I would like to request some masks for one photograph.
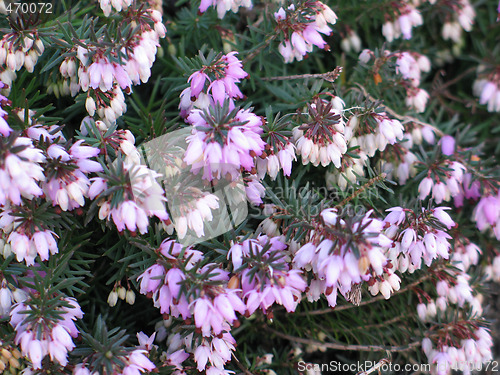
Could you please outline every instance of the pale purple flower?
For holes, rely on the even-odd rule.
[[[16,205],[21,205],[21,197],[31,199],[35,196],[41,196],[43,192],[38,183],[46,179],[40,164],[45,162],[45,157],[40,149],[35,148],[32,143],[31,139],[22,137],[16,137],[7,146],[5,137],[2,141],[5,150],[2,154],[2,166],[0,169],[0,205],[6,205],[9,203]],[[10,150],[18,150],[14,154]]]
[[[232,119],[224,118],[225,123],[216,123],[222,120],[215,118],[213,113],[204,112],[194,109],[186,120],[193,126],[191,134],[187,139],[188,145],[185,154],[184,161],[191,166],[193,172],[197,173],[203,169],[203,178],[208,180],[219,179],[228,174],[233,180],[239,177],[241,168],[250,172],[255,166],[254,157],[262,154],[265,145],[259,134],[263,132],[261,119],[248,110],[239,110]],[[220,139],[215,136],[221,126],[229,130]]]
[[[243,98],[243,95],[237,85],[240,81],[249,75],[243,70],[241,61],[236,56],[237,52],[231,52],[219,58],[209,66],[205,66],[200,70],[193,73],[189,78],[190,85],[189,90],[184,90],[181,96],[181,103],[179,106],[182,116],[186,118],[186,113],[191,110],[193,106],[199,108],[203,109],[207,107],[209,103],[204,97],[212,98],[215,102],[222,106],[226,98]],[[207,89],[205,90],[206,83],[208,83]],[[199,102],[200,98],[204,99]]]
[[[438,207],[433,210],[432,211],[434,216],[440,221],[449,229],[450,229],[455,226],[455,223],[451,218],[449,214],[444,211],[451,209],[448,207]]]
[[[499,223],[500,219],[500,200],[498,195],[489,195],[481,198],[481,199],[475,208],[473,214],[473,219],[476,223],[477,228],[481,231],[483,231],[491,227],[497,227]],[[500,236],[496,235],[497,239],[500,238]]]
[[[163,203],[167,200],[164,196],[164,191],[156,180],[159,176],[159,174],[143,165],[131,164],[123,164],[123,173],[127,173],[130,178],[128,182],[128,186],[132,195],[124,194],[123,190],[116,191],[116,194],[121,194],[119,203],[112,207],[110,203],[113,199],[115,192],[105,196],[102,194],[107,192],[109,181],[114,179],[113,175],[94,178],[92,180],[92,185],[89,189],[89,196],[91,199],[100,198],[106,198],[100,200],[98,205],[100,206],[99,215],[100,220],[111,218],[120,232],[126,229],[132,232],[138,231],[142,234],[148,232],[149,217],[155,216],[164,221],[168,220],[168,214]],[[112,173],[111,168],[108,172]]]
[[[485,78],[478,78],[474,83],[474,95],[479,97],[479,103],[483,105],[487,104],[487,110],[490,112],[500,112],[500,80],[498,74],[494,72],[488,75],[484,76],[479,76]],[[480,70],[481,66],[477,69]]]
[[[68,149],[58,144],[53,144],[48,147],[47,152],[48,157],[47,160],[48,167],[46,169],[50,171],[53,168],[57,168],[57,173],[53,173],[54,177],[44,183],[43,188],[47,196],[51,199],[54,206],[58,205],[64,212],[85,205],[85,199],[88,195],[90,185],[90,181],[86,174],[102,171],[102,167],[98,162],[90,159],[98,155],[100,151],[96,148],[88,146],[83,146],[83,140],[79,140]]]
[[[320,163],[323,166],[327,166],[332,163],[336,168],[340,168],[342,156],[347,152],[347,142],[344,133],[345,125],[341,116],[341,111],[334,109],[332,103],[319,99],[310,105],[310,111],[317,113],[317,117],[332,117],[339,116],[338,122],[326,125],[313,123],[307,129],[300,126],[293,129],[293,137],[295,141],[296,153],[301,155],[303,165],[310,163],[317,167]],[[316,126],[320,129],[319,131]]]
[[[391,247],[392,241],[381,233],[384,222],[370,217],[372,212],[369,212],[349,227],[345,221],[340,218],[336,209],[328,209],[322,211],[321,215],[326,228],[332,227],[337,234],[343,231],[347,233],[354,232],[362,225],[366,225],[358,239],[365,235],[359,257],[342,241],[337,241],[315,234],[317,240],[308,242],[299,249],[294,255],[293,262],[297,267],[312,271],[317,280],[321,280],[321,284],[314,284],[318,288],[314,295],[318,297],[320,292],[326,296],[330,306],[335,307],[338,290],[344,295],[350,292],[353,286],[369,279],[374,275],[382,276],[387,260],[384,249]],[[384,293],[392,291],[392,284],[384,285]],[[315,230],[321,234],[323,229],[319,227]],[[396,286],[396,280],[390,280]],[[314,287],[311,283],[310,290]],[[313,296],[309,294],[308,298]]]
[[[373,53],[372,51],[368,49],[364,49],[360,54],[359,57],[359,61],[366,64],[369,62],[372,57]]]
[[[405,100],[407,107],[414,109],[417,113],[421,113],[425,111],[427,102],[429,98],[429,94],[425,90],[418,88],[413,88],[407,91],[407,96]]]
[[[63,366],[67,365],[67,353],[75,348],[72,338],[77,337],[78,333],[73,321],[83,317],[80,307],[75,299],[67,298],[64,300],[72,306],[72,308],[57,307],[57,310],[61,312],[60,320],[55,321],[51,328],[44,324],[39,320],[33,321],[26,319],[27,315],[22,311],[32,311],[31,306],[22,302],[18,302],[14,307],[10,313],[11,317],[10,324],[15,328],[16,332],[15,342],[21,346],[22,354],[27,357],[32,362],[33,368],[38,369],[42,367],[41,362],[44,357],[49,355],[51,360],[57,362]]]
[[[303,11],[302,17],[310,22],[299,23],[290,28],[290,22],[298,23],[295,8],[296,7],[288,7],[288,13],[285,9],[281,8],[274,15],[277,22],[277,28],[285,33],[285,38],[280,44],[278,48],[284,59],[285,63],[289,63],[296,59],[300,62],[308,52],[312,52],[314,46],[324,49],[329,49],[321,34],[330,35],[332,31],[328,24],[336,24],[337,17],[333,11],[326,5],[318,1],[314,1],[308,9]]]
[[[191,75],[188,80],[191,84],[191,95],[197,98],[201,91],[204,89],[205,83],[208,78],[208,77],[205,73],[200,71],[197,71]]]
[[[455,149],[455,138],[449,135],[445,135],[440,139],[442,152],[444,155],[448,155],[448,156],[453,154]]]
[[[251,9],[253,5],[251,0],[233,0],[229,1],[215,0],[202,0],[199,7],[199,12],[202,13],[206,12],[209,7],[213,6],[217,11],[218,18],[222,19],[227,11],[231,10],[235,13],[237,12],[239,7],[241,6],[246,8]]]
[[[243,262],[246,267],[249,263],[247,262],[260,262],[260,271],[256,273],[250,272],[250,268],[244,268],[241,272],[241,280],[244,300],[248,314],[254,314],[252,313],[260,307],[264,312],[272,305],[276,303],[284,306],[286,310],[290,312],[294,311],[300,299],[301,292],[304,291],[307,285],[302,276],[302,272],[298,270],[289,270],[288,266],[284,261],[282,252],[286,249],[286,244],[281,241],[280,237],[274,237],[270,238],[264,235],[260,235],[257,239],[247,239],[240,244],[238,243],[233,245],[228,253],[228,258],[231,257],[234,269],[241,269]],[[272,263],[266,261],[272,254],[274,259]],[[267,246],[269,250],[263,250]]]

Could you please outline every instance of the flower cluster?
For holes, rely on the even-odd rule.
[[[495,194],[489,194],[482,197],[477,205],[474,210],[473,219],[476,223],[477,228],[481,231],[485,231],[490,228],[491,228],[496,238],[500,240],[500,190]]]
[[[460,192],[460,186],[463,181],[464,173],[466,169],[461,163],[446,159],[444,162],[433,166],[433,169],[429,169],[427,175],[420,183],[418,188],[419,194],[419,198],[423,200],[432,192],[432,197],[438,205],[439,204],[444,201],[449,201],[451,197],[457,196]]]
[[[402,75],[403,78],[410,81],[412,86],[416,87],[420,84],[422,72],[429,72],[431,67],[430,60],[424,55],[413,52],[401,52],[399,53],[394,53],[397,57],[396,62],[396,72]]]
[[[388,179],[397,179],[399,184],[402,185],[406,184],[409,178],[415,176],[417,171],[415,166],[418,160],[416,155],[405,147],[408,147],[407,142],[402,142],[387,147],[382,154],[382,157],[379,162],[380,168],[381,171],[385,172]]]
[[[99,89],[104,92],[112,89],[114,85],[118,85],[123,90],[129,92],[132,84],[138,85],[141,82],[147,82],[151,74],[151,69],[159,44],[159,39],[165,37],[166,29],[162,22],[162,18],[160,12],[153,10],[137,10],[136,18],[141,24],[141,29],[140,33],[134,35],[128,42],[127,48],[119,51],[114,52],[113,57],[117,60],[118,54],[126,56],[125,64],[117,64],[108,57],[103,49],[89,45],[87,48],[80,46],[77,47],[77,57],[80,62],[78,70],[79,82],[83,91],[87,91],[89,87],[93,89]],[[149,23],[153,21],[153,28]]]
[[[500,282],[500,255],[496,255],[491,262],[485,269],[485,273],[487,277],[489,280],[493,280],[497,282]]]
[[[358,285],[386,272],[387,259],[384,254],[391,242],[382,232],[383,221],[370,217],[371,211],[360,217],[352,217],[341,215],[336,208],[323,210],[319,216],[311,223],[315,229],[308,234],[305,244],[294,254],[293,261],[296,267],[311,270],[315,277],[311,282],[307,293],[309,300],[317,300],[323,292],[329,304],[333,308],[337,303],[337,295],[338,291],[351,301],[350,293],[358,290]]]
[[[68,144],[64,145],[54,143],[49,146],[46,151],[47,155],[45,167],[45,173],[47,177],[42,186],[46,195],[52,202],[54,206],[58,205],[64,211],[72,210],[85,205],[85,197],[88,197],[90,181],[86,174],[102,171],[102,166],[97,161],[89,160],[99,154],[99,149],[92,147],[83,145],[84,140],[80,140],[69,146]]]
[[[180,239],[183,239],[186,235],[188,229],[193,230],[198,238],[204,236],[204,223],[213,221],[213,217],[212,210],[219,208],[218,196],[207,192],[203,192],[199,189],[194,187],[189,187],[176,195],[176,200],[180,201],[180,211],[177,215],[173,214],[173,218],[177,234]],[[175,204],[176,202],[171,202]]]
[[[216,103],[222,105],[227,98],[243,98],[243,95],[237,85],[240,81],[249,75],[243,70],[241,61],[236,56],[237,52],[232,52],[215,59],[212,63],[193,73],[188,80],[190,86],[184,90],[181,96],[188,94],[192,102],[199,100],[201,95],[209,93]],[[187,113],[187,108],[181,107]]]
[[[58,236],[52,231],[47,229],[43,229],[43,225],[37,225],[35,228],[31,219],[34,215],[30,210],[23,207],[12,208],[14,209],[3,211],[0,215],[0,226],[3,233],[7,236],[6,243],[16,255],[16,259],[20,262],[25,261],[28,266],[33,264],[37,255],[39,255],[41,260],[48,260],[49,254],[56,254],[58,250],[56,239]]]
[[[12,372],[14,372],[21,369],[21,365],[20,360],[22,356],[21,352],[15,347],[9,345],[5,345],[1,340],[0,343],[0,371],[4,372],[6,370]]]
[[[356,148],[343,156],[340,168],[332,168],[330,167],[325,176],[326,184],[327,188],[331,190],[338,188],[343,191],[345,191],[348,185],[357,183],[358,176],[364,176],[364,167],[368,158],[365,152],[358,148]],[[355,119],[354,121],[358,121],[356,117],[352,116],[350,120]],[[349,130],[347,126],[345,129]]]
[[[28,297],[27,291],[23,288],[18,288],[11,284],[7,282],[6,278],[2,278],[0,285],[0,318],[5,318],[9,317],[13,304],[22,302]],[[1,243],[4,240],[0,240]]]
[[[120,233],[127,228],[131,232],[147,233],[150,217],[155,216],[164,221],[169,220],[164,204],[165,200],[164,191],[156,180],[160,175],[143,165],[126,164],[120,159],[93,179],[88,193],[90,199],[96,200],[99,207],[99,219],[112,219]]]
[[[421,73],[430,71],[431,66],[430,61],[426,56],[415,52],[397,52],[383,51],[383,56],[376,58],[374,53],[370,50],[366,49],[360,53],[359,60],[367,65],[373,59],[374,63],[373,67],[375,76],[379,76],[378,70],[389,61],[395,58],[396,73],[400,74],[404,81],[396,81],[397,85],[403,87],[406,93],[405,103],[407,107],[420,113],[425,111],[426,105],[430,95],[423,89],[418,87],[421,82]]]
[[[393,244],[388,255],[396,269],[401,272],[412,271],[422,268],[422,259],[428,267],[438,257],[448,259],[451,245],[447,240],[451,238],[440,226],[444,226],[449,229],[456,224],[446,212],[448,208],[444,207],[439,207],[429,210],[422,209],[422,213],[418,214],[409,209],[405,209],[400,207],[394,207],[386,211],[390,212],[384,220],[385,235],[392,240]]]
[[[10,104],[10,102],[4,95],[0,95],[0,134],[4,136],[8,136],[12,131],[12,130],[7,122],[8,113],[3,109],[3,107]],[[0,90],[1,90],[7,87],[7,85],[0,81]]]
[[[317,167],[321,163],[322,166],[328,166],[331,162],[338,168],[340,168],[342,155],[346,153],[347,149],[346,138],[344,134],[344,124],[341,112],[333,107],[333,103],[318,98],[313,103],[308,105],[308,111],[301,125],[293,129],[293,134],[298,155],[300,154],[304,165],[310,163]]]
[[[99,4],[104,13],[105,17],[109,17],[113,8],[118,12],[119,12],[126,9],[132,4],[132,0],[99,0]]]
[[[352,51],[355,53],[359,53],[361,50],[361,40],[358,35],[354,30],[350,29],[346,31],[346,36],[342,39],[340,44],[342,49],[346,52],[348,52]]]
[[[151,68],[155,58],[160,39],[165,37],[166,29],[162,21],[161,12],[141,6],[138,10],[130,8],[128,12],[129,21],[138,26],[136,33],[130,34],[119,49],[110,49],[99,43],[87,43],[84,48],[82,42],[67,52],[71,53],[61,63],[59,70],[64,80],[62,84],[54,83],[49,87],[54,94],[71,93],[74,97],[80,89],[87,93],[86,108],[91,117],[96,113],[101,119],[105,119],[108,126],[124,113],[126,108],[123,92],[130,93],[133,85],[137,85],[148,80],[151,74]],[[110,12],[112,6],[119,10],[127,8],[131,2],[127,0],[101,0],[101,6],[106,14]]]
[[[240,7],[244,7],[248,9],[251,9],[253,5],[251,0],[232,0],[228,1],[220,0],[202,0],[199,7],[199,11],[202,13],[206,12],[209,7],[213,6],[217,11],[218,18],[222,19],[226,13],[230,10],[236,13]]]
[[[451,374],[453,370],[463,371],[465,373],[470,373],[471,368],[480,368],[481,364],[492,359],[492,355],[491,348],[493,344],[493,340],[489,331],[484,328],[476,328],[473,323],[465,322],[460,326],[455,326],[450,330],[447,326],[441,331],[439,337],[432,339],[428,337],[424,338],[422,342],[422,348],[432,366],[431,374]],[[437,345],[435,348],[432,341],[437,340]],[[448,340],[442,340],[442,336],[446,336]]]
[[[6,206],[7,204],[22,205],[21,197],[31,199],[36,196],[41,196],[43,192],[38,182],[45,180],[43,169],[41,165],[46,159],[41,150],[34,147],[31,139],[12,135],[7,138],[0,137],[0,205]]]
[[[149,359],[146,355],[148,351],[140,349],[135,349],[129,353],[119,356],[118,360],[115,363],[113,370],[113,374],[120,375],[138,375],[141,373],[153,371],[156,367]],[[94,375],[100,372],[89,370],[85,364],[77,364],[73,370],[73,375]]]
[[[32,73],[39,57],[44,51],[44,45],[42,41],[36,33],[22,34],[16,32],[12,32],[4,35],[0,43],[0,66],[4,65],[13,72],[20,70],[24,66],[28,72]]]
[[[263,203],[262,199],[265,195],[265,188],[261,182],[257,175],[250,174],[244,178],[244,185],[246,197],[251,204],[255,205],[259,205]]]
[[[76,96],[80,90],[80,86],[76,72],[77,72],[77,58],[73,56],[69,56],[64,59],[59,67],[59,71],[63,79],[62,81],[52,82],[49,86],[47,91],[54,94],[57,98],[61,95],[67,95]]]
[[[403,140],[403,133],[404,127],[398,120],[389,118],[385,112],[368,112],[365,116],[352,115],[345,128],[346,137],[349,141],[349,147],[357,146],[369,157],[373,156],[377,150],[384,151],[388,144],[393,145],[399,140]]]
[[[10,324],[15,328],[16,332],[15,342],[21,346],[22,354],[30,360],[34,369],[42,369],[41,363],[43,358],[49,354],[51,361],[56,361],[64,367],[68,362],[67,353],[72,350],[75,346],[72,339],[77,337],[79,332],[74,323],[75,319],[80,319],[84,316],[79,305],[75,299],[66,297],[63,301],[71,307],[62,306],[58,310],[61,314],[59,320],[54,321],[49,324],[45,324],[45,319],[29,320],[27,314],[37,313],[33,307],[25,302],[20,302],[15,305],[11,312]]]
[[[400,1],[394,3],[394,9],[391,4],[392,14],[386,14],[385,17],[386,21],[382,27],[382,33],[388,42],[392,42],[393,40],[403,36],[404,39],[411,39],[412,35],[412,28],[422,25],[423,21],[421,14],[410,2]]]
[[[477,180],[473,180],[471,173],[464,173],[462,183],[460,187],[460,192],[454,198],[454,203],[456,207],[462,207],[464,203],[464,199],[471,200],[477,200],[481,198],[481,183]]]
[[[244,300],[246,304],[247,314],[252,314],[260,307],[265,313],[273,303],[283,305],[288,312],[293,312],[300,300],[301,293],[306,289],[307,285],[302,276],[302,271],[294,269],[290,270],[284,259],[286,255],[285,250],[288,246],[278,237],[270,238],[264,234],[254,239],[248,239],[240,243],[234,244],[228,252],[228,258],[230,257],[234,268],[239,276]]]
[[[221,337],[214,337],[210,340],[206,338],[202,338],[200,344],[194,348],[194,358],[197,364],[198,371],[202,371],[206,368],[206,374],[212,375],[225,375],[229,373],[224,370],[224,364],[231,360],[231,356],[235,349],[236,342],[229,332],[224,332]],[[207,366],[208,362],[211,365]]]
[[[182,316],[183,319],[194,318],[195,325],[201,330],[203,336],[218,335],[223,332],[225,323],[231,324],[236,320],[235,311],[242,313],[246,310],[245,305],[238,296],[237,291],[224,286],[229,280],[228,273],[211,265],[206,265],[198,269],[196,273],[189,272],[194,266],[199,264],[203,257],[202,253],[189,247],[182,251],[182,245],[172,240],[166,240],[161,245],[159,251],[163,257],[154,265],[148,268],[139,278],[141,282],[141,294],[152,293],[156,306],[160,308],[161,313],[166,313],[176,317]],[[192,278],[204,280],[202,287],[196,285]],[[162,259],[170,259],[168,267]],[[210,279],[205,278],[210,274]]]
[[[227,331],[216,337],[196,337],[192,332],[183,338],[179,333],[170,334],[167,340],[168,348],[165,354],[165,363],[175,368],[174,375],[182,375],[186,373],[182,366],[182,362],[189,358],[191,354],[196,364],[196,368],[200,371],[205,370],[207,374],[222,375],[227,375],[232,373],[224,369],[224,363],[231,361],[231,356],[235,350],[236,342],[228,331],[230,327],[226,325],[224,328]],[[170,327],[171,323],[171,319],[163,322],[162,328]]]
[[[107,92],[102,92],[99,90],[94,92],[95,98],[89,93],[86,100],[85,105],[87,111],[90,116],[94,116],[95,114],[104,121],[106,128],[115,123],[117,118],[121,116],[126,112],[127,108],[123,91],[118,86],[114,86],[112,90]]]
[[[336,14],[326,5],[319,1],[307,2],[307,6],[298,6],[297,8],[292,4],[287,9],[281,8],[274,14],[277,24],[277,29],[284,33],[284,39],[279,46],[279,51],[287,64],[296,60],[301,61],[307,53],[312,52],[314,45],[323,49],[330,49],[320,34],[330,35],[332,31],[328,24],[334,25],[337,20]]]
[[[457,0],[459,1],[454,1],[449,4],[450,10],[450,17],[443,25],[441,32],[441,34],[444,40],[451,40],[458,44],[462,38],[462,29],[469,33],[472,29],[476,15],[476,14],[474,9],[468,0]]]
[[[183,249],[180,244],[172,240],[164,240],[159,249],[159,258],[156,264],[150,267],[139,277],[141,293],[152,295],[156,307],[160,308],[161,313],[184,319],[193,319],[198,332],[203,336],[198,338],[195,345],[191,345],[192,338],[187,342],[183,342],[177,335],[173,336],[177,344],[171,343],[169,348],[170,360],[178,367],[187,357],[183,347],[188,351],[193,352],[199,372],[205,369],[209,372],[211,366],[223,372],[224,363],[230,360],[230,354],[234,349],[234,340],[230,334],[230,327],[237,319],[235,312],[243,314],[248,310],[240,297],[240,290],[235,288],[230,281],[229,274],[214,264],[206,264],[201,267],[204,257],[202,253],[189,247]]]
[[[290,176],[292,168],[292,164],[296,159],[296,146],[286,138],[284,139],[273,132],[269,132],[269,142],[273,145],[266,144],[265,149],[261,157],[256,159],[256,165],[259,178],[263,178],[266,174],[273,180],[275,180],[280,170],[283,170],[283,174],[286,176]]]
[[[222,107],[215,102],[208,112],[194,109],[186,120],[192,125],[191,135],[187,138],[188,146],[186,150],[184,160],[187,164],[192,166],[192,171],[196,174],[203,170],[203,178],[211,181],[227,176],[234,181],[240,174],[240,170],[252,171],[255,167],[254,157],[262,154],[265,144],[259,135],[263,132],[261,118],[252,113],[250,109],[242,109],[236,108],[226,101]]]
[[[500,67],[496,67],[490,74],[484,74],[485,67],[481,65],[478,69],[479,77],[474,83],[473,90],[475,95],[479,97],[479,103],[483,105],[487,105],[487,110],[490,112],[500,112]]]

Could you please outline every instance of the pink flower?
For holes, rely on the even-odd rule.
[[[279,50],[287,64],[295,59],[301,61],[305,55],[313,50],[313,46],[315,45],[323,49],[329,48],[320,33],[327,35],[331,34],[332,30],[327,24],[335,24],[337,17],[333,11],[327,6],[319,1],[314,1],[310,7],[302,11],[298,18],[294,7],[289,7],[287,12],[282,8],[275,14],[275,18],[278,24],[277,28],[284,32],[285,38],[279,45]],[[301,21],[301,17],[309,22]],[[291,22],[296,23],[291,26]],[[289,11],[290,16],[286,15]]]
[[[214,112],[209,113],[194,109],[188,117],[188,121],[193,125],[192,135],[187,138],[188,146],[185,153],[184,161],[192,166],[192,170],[196,173],[203,169],[203,178],[209,180],[218,179],[227,174],[236,179],[240,174],[241,167],[250,172],[254,167],[254,157],[262,154],[265,145],[260,136],[263,131],[261,127],[262,123],[260,118],[256,116],[248,110],[239,110],[232,119],[225,117],[223,119],[224,123],[216,123],[223,120],[215,117]],[[214,136],[220,126],[228,129],[227,133],[222,135],[222,140]]]
[[[438,207],[433,210],[433,215],[440,221],[449,229],[450,229],[455,226],[455,222],[451,219],[450,215],[445,212],[445,210],[449,210],[451,208],[445,207]]]
[[[430,192],[432,188],[433,184],[433,182],[432,178],[428,177],[425,177],[420,183],[418,189],[419,193],[419,197],[421,200],[425,199]]]
[[[67,363],[67,352],[72,350],[75,346],[72,340],[71,336],[76,337],[78,333],[73,322],[76,318],[80,318],[84,315],[75,299],[65,299],[66,302],[73,306],[71,309],[56,306],[55,310],[61,313],[60,320],[56,320],[51,328],[48,328],[44,321],[26,319],[29,315],[21,312],[32,310],[31,306],[22,302],[18,302],[12,310],[10,324],[15,328],[16,332],[15,342],[21,346],[22,354],[28,357],[31,361],[34,369],[40,369],[42,359],[49,354],[52,361],[56,361],[64,367]]]
[[[441,138],[441,143],[442,153],[445,155],[451,155],[454,153],[455,147],[455,140],[452,136],[446,135]]]
[[[208,77],[205,73],[198,71],[197,71],[191,75],[188,80],[188,82],[191,82],[191,95],[197,98],[200,93],[203,89],[206,81]]]

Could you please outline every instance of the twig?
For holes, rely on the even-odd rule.
[[[237,365],[240,369],[246,375],[255,375],[247,369],[237,358],[233,352],[232,357],[233,355],[233,360],[235,361]]]
[[[337,205],[336,204],[336,208],[340,208],[344,206],[347,203],[358,196],[363,192],[369,187],[375,183],[379,181],[384,179],[386,177],[386,173],[383,173],[371,179],[359,189],[357,190],[352,194],[348,197],[347,197]]]
[[[310,74],[290,75],[286,76],[264,77],[260,79],[264,81],[287,80],[300,79],[317,78],[321,78],[325,80],[330,82],[334,82],[339,76],[342,71],[342,67],[338,66],[332,71],[324,73]]]
[[[306,311],[295,314],[298,315],[320,315],[349,309],[358,307],[357,305],[347,304],[348,305],[343,305],[333,308],[329,308],[310,311]],[[427,273],[420,278],[397,291],[392,294],[391,297],[396,295],[401,294],[413,288],[426,280],[431,278],[433,274]],[[378,296],[368,300],[362,301],[359,305],[359,307],[379,301],[385,299],[382,294]]]
[[[459,81],[466,76],[477,69],[476,67],[471,67],[460,74],[454,78],[437,87],[432,91],[437,92],[441,92],[443,89],[448,87],[454,84]]]
[[[275,330],[265,325],[263,328],[281,338],[294,342],[298,342],[303,344],[332,349],[350,351],[367,351],[369,352],[378,351],[401,352],[410,351],[417,347],[422,343],[418,342],[413,342],[405,346],[394,346],[372,345],[355,345],[323,342],[315,340],[302,338],[286,334]]]
[[[371,368],[365,371],[358,372],[356,375],[367,375],[377,370],[384,365],[391,362],[392,361],[388,358],[383,358],[376,364]]]
[[[348,329],[347,329],[342,332],[347,333],[360,330],[364,330],[369,329],[386,327],[389,325],[399,321],[403,319],[408,319],[408,316],[406,312],[404,313],[391,319],[381,322],[383,323],[372,324],[362,325]]]

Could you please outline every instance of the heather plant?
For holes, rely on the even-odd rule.
[[[341,1],[201,0],[66,0],[47,2],[0,0],[0,374],[130,375],[155,374],[259,375],[349,373],[453,374],[500,370],[494,298],[500,279],[500,172],[498,168],[500,120],[500,6],[494,0],[363,0]]]

